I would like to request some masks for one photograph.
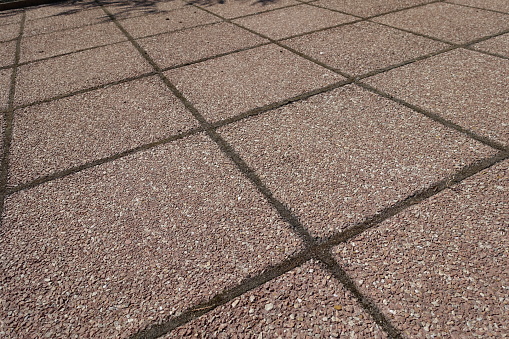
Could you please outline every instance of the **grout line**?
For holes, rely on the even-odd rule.
[[[78,166],[71,167],[64,170],[55,172],[28,182],[9,188],[5,188],[5,194],[8,195],[32,188],[53,180],[60,179],[65,177],[102,164],[116,160],[156,147],[194,135],[203,132],[204,128],[196,127],[198,128],[193,128],[181,133],[162,139],[120,152],[112,155],[91,161]]]
[[[0,172],[0,232],[2,232],[4,206],[6,197],[5,190],[8,181],[9,167],[9,156],[12,139],[13,128],[14,108],[13,110],[14,103],[16,80],[21,48],[21,40],[23,35],[26,13],[23,11],[21,20],[19,24],[19,33],[16,44],[15,60],[11,75],[11,81],[8,102],[8,108],[4,115],[3,151]]]
[[[372,300],[361,292],[351,277],[340,266],[330,253],[326,253],[328,254],[322,255],[318,258],[327,268],[332,275],[343,284],[343,285],[353,296],[362,307],[383,330],[388,334],[389,338],[403,338],[401,331],[397,329]]]
[[[465,7],[481,10],[498,13],[501,14],[509,15],[509,12],[505,12],[497,10],[478,7],[471,5],[456,3],[445,0],[443,0],[443,2],[451,5],[455,5]]]
[[[465,166],[454,174],[435,183],[422,190],[413,193],[405,198],[386,208],[358,223],[340,232],[321,240],[320,246],[325,250],[337,245],[345,242],[371,228],[375,227],[384,221],[414,205],[415,205],[473,176],[505,160],[509,159],[509,151],[501,151],[491,157],[480,160]]]
[[[199,317],[211,311],[216,308],[225,304],[249,291],[254,289],[300,266],[312,258],[311,251],[304,250],[299,253],[285,260],[278,265],[266,268],[262,273],[252,277],[244,279],[241,283],[218,294],[208,301],[192,306],[179,315],[159,323],[153,323],[142,329],[130,336],[130,339],[154,339],[170,332],[178,327],[182,326]]]
[[[506,146],[496,141],[478,134],[451,121],[444,118],[438,114],[433,113],[418,106],[407,102],[404,100],[397,98],[390,94],[380,90],[368,84],[356,80],[355,84],[367,90],[411,109],[416,112],[421,114],[429,118],[434,121],[439,123],[446,127],[453,129],[483,144],[491,147],[497,150],[502,151],[508,151],[509,147]]]
[[[504,59],[509,60],[509,56],[507,56],[493,52],[485,51],[487,50],[478,49],[472,46],[465,46],[467,47],[462,47],[471,51],[480,52],[484,54],[500,58]]]
[[[16,110],[34,106],[45,103],[47,103],[61,99],[66,98],[85,93],[93,91],[98,89],[105,88],[116,85],[156,75],[156,72],[148,72],[139,75],[99,85],[67,93],[41,100],[13,107],[12,110]]]

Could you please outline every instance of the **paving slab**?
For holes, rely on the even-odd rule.
[[[396,64],[448,47],[449,45],[378,24],[367,22],[362,22],[331,29],[283,41],[282,43],[298,51],[345,73],[352,75],[359,75]]]
[[[157,64],[163,68],[191,62],[216,55],[254,46],[269,41],[230,23],[218,23],[214,24],[190,29],[178,32],[165,34],[139,40],[137,41],[148,53]]]
[[[41,35],[26,37],[22,39],[21,48],[21,62],[31,61],[68,53],[97,46],[109,44],[121,41],[127,39],[117,27],[112,22],[83,27]]]
[[[207,119],[212,121],[228,118],[248,110],[290,97],[343,80],[344,78],[330,71],[275,45],[268,45],[260,47],[166,72],[167,76]]]
[[[27,104],[103,84],[136,76],[153,70],[150,66],[134,47],[130,43],[126,42],[53,58],[24,65],[19,68],[16,86],[16,104]]]
[[[345,337],[386,338],[385,334],[364,310],[357,303],[350,293],[326,271],[315,262],[311,262],[295,269],[241,296],[165,336],[161,338],[199,337],[204,333],[208,333],[211,337],[224,338],[238,336],[272,338],[310,338],[314,337],[329,338]]]
[[[110,18],[105,14],[103,10],[99,8],[73,11],[68,14],[62,14],[49,16],[34,20],[26,21],[25,24],[24,36],[29,36],[74,28],[100,23],[109,22]]]
[[[509,306],[508,290],[509,276],[509,240],[508,234],[509,202],[509,161],[506,160],[419,204],[393,217],[374,229],[366,232],[335,249],[337,260],[352,277],[363,293],[374,300],[394,324],[401,329],[407,337],[494,338],[504,338],[509,332],[507,317]]]
[[[186,1],[179,0],[157,1],[135,1],[137,0],[129,1],[105,0],[100,0],[101,3],[118,19],[128,18],[143,15],[160,13],[164,13],[189,6]]]
[[[464,43],[509,29],[509,15],[446,3],[434,3],[427,5],[390,14],[373,19],[374,21],[441,39],[458,44]]]
[[[479,50],[498,54],[509,58],[509,33],[507,34],[501,35],[484,41],[473,45],[473,47]]]
[[[0,109],[7,109],[8,105],[9,95],[11,84],[12,69],[2,69],[4,70],[0,70]]]
[[[10,24],[16,24],[20,22],[22,16],[21,11],[17,10],[9,10],[5,11],[1,11],[0,14],[0,26]]]
[[[193,1],[189,1],[189,3],[202,7],[211,12],[228,19],[268,11],[283,7],[299,4],[300,2],[293,0],[262,1],[258,0],[195,0]]]
[[[7,66],[9,66],[13,64],[15,60],[16,46],[16,41],[12,41],[8,42],[0,43],[0,67]]]
[[[449,0],[450,2],[458,4],[465,5],[482,8],[487,9],[509,13],[509,3],[505,0]]]
[[[156,34],[179,30],[196,26],[220,21],[220,19],[196,7],[189,7],[167,13],[163,13],[146,15],[121,20],[120,23],[134,38],[138,38]]]
[[[367,17],[378,15],[392,11],[398,10],[409,7],[427,3],[434,0],[389,0],[385,1],[371,0],[320,0],[313,3],[317,5],[348,13],[356,16]]]
[[[303,5],[295,6],[276,10],[235,20],[234,22],[272,39],[280,39],[344,23],[357,20],[356,18],[348,15],[304,4]]]
[[[502,143],[509,145],[509,135],[508,94],[509,60],[504,59],[468,50],[459,49],[389,71],[366,79],[367,83],[406,101],[437,114],[474,132]]]
[[[20,32],[20,25],[18,24],[9,24],[5,25],[1,25],[0,28],[0,42],[9,41],[15,39],[19,36]]]
[[[259,116],[221,128],[220,133],[258,174],[275,196],[290,207],[313,236],[328,236],[372,215],[419,190],[425,189],[433,183],[450,175],[466,164],[494,154],[491,149],[388,100],[349,84],[345,87],[298,102]]]
[[[151,77],[141,79],[19,110],[15,112],[14,120],[13,139],[11,148],[9,184],[13,186],[46,175],[139,146],[160,140],[198,125],[196,121],[183,105],[166,87],[158,77]]]
[[[27,190],[11,195],[6,202],[0,242],[0,293],[2,300],[0,331],[8,336],[33,336],[58,338],[81,337],[127,337],[148,322],[159,321],[209,298],[226,288],[236,285],[243,279],[279,262],[300,249],[300,241],[250,183],[205,135],[193,137],[141,153]]]

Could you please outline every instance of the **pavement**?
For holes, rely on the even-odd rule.
[[[0,187],[0,337],[5,338],[471,338],[509,338],[509,2],[505,0],[317,0],[212,0],[130,1],[102,0],[58,3],[0,11],[0,97],[2,152]]]

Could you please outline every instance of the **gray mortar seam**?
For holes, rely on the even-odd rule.
[[[445,1],[443,0],[436,0],[430,2],[413,5],[406,7],[396,9],[370,16],[365,16],[365,17],[347,12],[339,10],[326,7],[322,5],[318,5],[314,3],[308,3],[311,5],[315,7],[326,9],[330,10],[331,11],[340,13],[361,18],[363,21],[382,16],[395,13],[400,12],[411,9],[424,6],[435,3],[440,3]],[[299,1],[301,0],[296,0]]]
[[[406,107],[438,123],[447,128],[452,129],[466,136],[492,148],[497,150],[506,152],[509,151],[509,147],[490,138],[480,135],[449,120],[443,117],[439,114],[433,113],[418,106],[410,103],[402,99],[400,99],[392,95],[360,81],[354,81],[355,84],[369,91],[394,102],[398,104]]]
[[[190,307],[179,315],[170,318],[166,321],[159,323],[153,323],[141,329],[130,337],[130,339],[153,339],[168,333],[178,327],[182,326],[243,294],[276,278],[301,265],[311,259],[316,259],[323,263],[335,276],[353,295],[360,305],[387,334],[391,338],[401,338],[400,331],[392,325],[379,309],[375,303],[361,293],[353,281],[330,254],[333,247],[350,240],[368,230],[376,227],[381,223],[395,215],[445,190],[450,189],[465,180],[509,158],[509,152],[500,152],[491,157],[483,159],[465,166],[454,174],[433,184],[422,190],[415,193],[384,209],[376,214],[325,239],[315,241],[309,246],[275,266],[271,266],[263,270],[261,274],[246,279],[237,285],[217,294],[209,300]]]
[[[465,46],[462,48],[467,49],[476,52],[481,52],[481,53],[496,57],[503,59],[509,60],[509,56],[502,55],[495,52],[492,52],[477,48],[473,46]]]
[[[17,72],[18,70],[17,64],[19,63],[21,46],[21,40],[23,35],[26,16],[26,12],[23,12],[19,26],[19,33],[16,44],[15,60],[11,75],[11,79],[7,110],[4,114],[4,124],[3,147],[3,151],[1,163],[0,180],[0,236],[3,231],[3,215],[6,196],[5,191],[8,182],[9,170],[9,156],[12,139],[14,112],[13,110],[15,93]]]
[[[452,2],[446,0],[442,0],[443,2],[451,5],[455,5],[465,7],[481,10],[493,12],[501,14],[504,14],[509,15],[509,12],[505,12],[492,9],[483,8],[465,4],[461,4]]]

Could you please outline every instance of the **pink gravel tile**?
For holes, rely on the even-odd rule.
[[[9,25],[4,25],[0,26],[0,42],[9,41],[14,39],[18,37],[20,33],[20,25],[18,24],[7,24]]]
[[[364,310],[357,303],[354,297],[336,280],[316,263],[311,262],[295,269],[241,296],[163,337],[168,338],[196,337],[219,338],[245,337],[282,338],[341,338],[345,337],[370,338],[386,338],[385,334]]]
[[[356,20],[354,17],[320,8],[304,4],[303,5],[280,9],[264,13],[235,20],[234,22],[273,39],[279,39],[316,30]]]
[[[10,161],[10,184],[14,185],[29,181],[41,176],[107,156],[170,136],[197,125],[193,117],[166,87],[158,77],[149,77],[35,106],[15,111],[13,137]]]
[[[391,11],[402,9],[408,7],[430,2],[433,0],[386,0],[382,1],[376,0],[321,0],[313,3],[317,5],[363,17],[367,17],[382,14]]]
[[[243,29],[228,23],[220,23],[196,28],[173,33],[170,33],[140,40],[138,42],[161,67],[167,67],[198,60],[202,58],[209,57],[219,54],[229,52],[263,43],[268,41]]]
[[[509,2],[506,0],[449,0],[450,2],[462,5],[466,5],[493,10],[509,13]]]
[[[116,19],[120,19],[150,14],[163,13],[183,8],[189,6],[186,2],[181,0],[153,1],[149,1],[141,2],[136,0],[119,2],[115,0],[101,0],[101,3],[105,4],[108,11],[115,15]]]
[[[83,49],[118,42],[127,39],[115,25],[114,23],[105,23],[91,26],[87,26],[70,30],[55,32],[47,34],[23,38],[21,46],[21,62],[34,60],[58,55],[77,51]]]
[[[509,145],[509,133],[508,96],[509,60],[461,49],[449,52],[368,78],[366,82],[386,92],[439,115],[479,134]]]
[[[26,19],[27,21],[50,17],[57,17],[84,12],[87,9],[91,9],[98,6],[94,1],[73,1],[71,2],[62,2],[39,6],[29,7],[26,8]]]
[[[509,15],[497,13],[445,3],[435,3],[424,6],[386,15],[373,20],[385,24],[438,38],[454,43],[464,43],[508,29],[509,29]]]
[[[11,83],[12,69],[3,69],[5,70],[0,70],[0,109],[7,109],[10,89]]]
[[[346,73],[359,75],[371,71],[403,62],[444,48],[448,45],[388,27],[368,22],[355,23],[284,41],[284,44],[328,65]]]
[[[509,332],[507,317],[509,306],[508,288],[509,284],[509,236],[509,161],[505,161],[468,179],[461,183],[393,217],[375,229],[368,231],[335,249],[337,260],[358,284],[362,292],[373,299],[394,324],[410,338],[430,338],[437,337],[460,338],[504,338]]]
[[[339,75],[297,56],[286,50],[273,45],[268,45],[245,51],[166,72],[168,77],[198,109],[207,119],[216,120],[227,118],[243,112],[247,110],[300,94],[344,79]]]
[[[299,2],[292,0],[264,1],[254,0],[195,0],[189,2],[202,7],[209,11],[229,19],[241,16],[264,12],[291,5],[299,4]]]
[[[509,57],[509,33],[507,34],[501,35],[473,45],[473,47],[479,50],[490,52]]]
[[[12,41],[8,42],[0,43],[0,67],[4,66],[8,66],[13,64],[15,60],[16,46],[16,41]]]
[[[38,187],[13,194],[6,200],[0,245],[0,295],[2,299],[0,329],[6,336],[68,338],[74,335],[80,338],[125,338],[149,322],[159,321],[211,297],[221,291],[237,284],[248,276],[257,274],[268,265],[274,265],[300,249],[301,244],[277,214],[211,141],[204,136],[196,136],[88,170]]]
[[[35,20],[28,21],[25,23],[24,36],[30,36],[35,35],[79,27],[99,23],[110,22],[109,18],[102,9],[91,9],[89,10],[80,10],[69,14],[55,15]]]
[[[195,7],[189,7],[167,13],[153,14],[130,18],[118,22],[135,38],[137,38],[160,33],[168,32],[196,26],[221,21],[218,18],[202,10]]]
[[[25,104],[61,95],[75,91],[134,76],[153,70],[150,66],[129,42],[118,44],[80,52],[51,59],[32,63],[20,67],[17,78],[16,91],[16,104]]]
[[[0,26],[3,25],[12,24],[16,24],[20,22],[22,17],[22,12],[18,10],[8,10],[6,11],[1,11],[0,14]]]
[[[404,107],[355,86],[349,85],[228,126],[221,128],[220,133],[258,174],[275,196],[289,206],[314,236],[328,236],[370,216],[417,191],[428,187],[433,183],[455,173],[460,167],[495,153],[493,150]]]

